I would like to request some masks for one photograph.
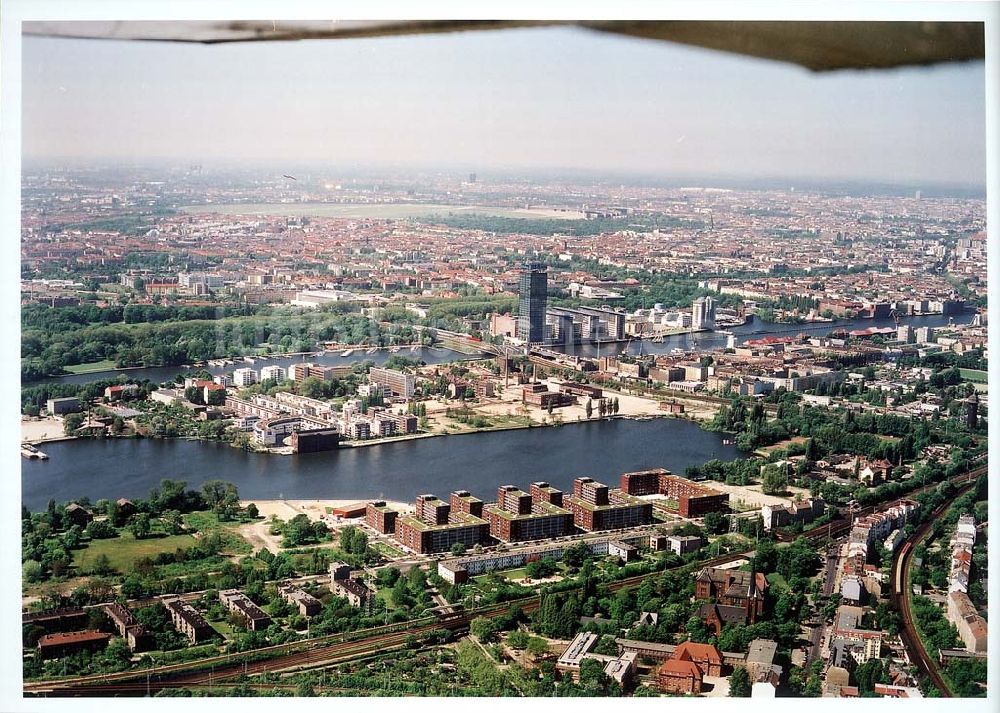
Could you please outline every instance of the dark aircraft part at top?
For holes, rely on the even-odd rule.
[[[605,32],[679,43],[797,64],[815,71],[842,69],[879,69],[985,59],[984,23],[980,22],[903,21],[549,21],[496,20],[270,21],[227,20],[223,21],[40,21],[23,23],[24,34],[61,37],[214,43],[316,39],[334,39],[546,26],[577,26]]]
[[[298,179],[293,176],[287,174],[283,174],[283,177],[293,180],[298,181],[296,180]]]

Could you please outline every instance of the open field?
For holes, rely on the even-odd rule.
[[[128,572],[135,561],[144,557],[151,557],[164,552],[174,552],[178,547],[187,548],[196,544],[196,539],[190,535],[174,535],[137,540],[130,534],[125,534],[118,538],[92,541],[85,549],[73,551],[73,564],[81,571],[87,572],[98,557],[103,554],[107,556],[112,567],[120,572]]]
[[[186,526],[195,530],[203,536],[213,533],[218,533],[222,539],[223,545],[223,553],[231,555],[249,554],[252,550],[252,546],[238,533],[243,523],[237,522],[221,522],[216,514],[210,511],[198,511],[183,515],[183,521]]]
[[[436,204],[341,204],[331,203],[251,204],[188,205],[180,209],[185,213],[211,213],[239,215],[302,216],[348,218],[403,219],[452,214],[474,214],[508,218],[520,218],[564,220],[579,220],[585,217],[581,212],[573,210],[560,210],[545,208],[516,208],[481,206],[460,206]]]
[[[359,499],[348,500],[244,500],[240,506],[245,507],[253,501],[263,519],[249,523],[241,524],[235,532],[249,543],[255,553],[265,547],[275,553],[281,550],[282,536],[269,534],[271,515],[287,522],[299,514],[304,514],[311,520],[323,520],[329,525],[336,525],[336,519],[327,513],[327,509],[358,503]],[[401,512],[412,512],[412,505],[396,502],[386,503]],[[333,547],[335,543],[325,543],[321,546]],[[350,524],[352,521],[344,521],[343,524]]]
[[[788,448],[789,446],[797,444],[804,444],[808,439],[804,436],[794,436],[796,437],[780,441],[777,443],[757,449],[754,453],[767,457],[771,452]]]
[[[116,362],[113,360],[102,360],[100,361],[83,364],[70,365],[63,367],[66,371],[72,374],[79,374],[112,370],[116,368]]]

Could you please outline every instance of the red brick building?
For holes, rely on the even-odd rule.
[[[368,525],[381,534],[394,534],[398,512],[387,506],[385,501],[373,501],[366,504],[365,520]]]
[[[718,634],[726,623],[731,622],[745,624],[755,623],[764,613],[768,583],[765,576],[761,573],[706,567],[697,574],[695,596],[699,599],[714,599],[715,603],[704,604],[699,610],[698,616]]]
[[[490,535],[490,524],[480,516],[471,513],[480,509],[483,503],[465,491],[457,491],[451,498],[456,507],[442,501],[434,495],[427,494],[416,497],[416,515],[397,517],[395,523],[395,539],[412,551],[422,554],[448,551],[456,544],[460,543],[467,547],[488,543]]]
[[[673,659],[667,659],[658,669],[656,678],[659,689],[664,692],[694,695],[700,694],[702,683],[702,675],[697,665],[690,661],[684,661]]]
[[[683,517],[699,517],[710,512],[718,512],[728,509],[729,501],[729,495],[684,478],[672,474],[664,470],[660,475],[659,492],[667,497],[678,500],[679,506],[679,514]]]
[[[620,477],[620,489],[627,494],[634,496],[656,494],[660,492],[660,479],[661,473],[667,473],[662,469],[653,469],[623,474]]]
[[[41,659],[56,658],[82,651],[96,651],[104,648],[112,636],[110,634],[94,630],[85,630],[85,631],[44,634],[38,641],[37,646]]]
[[[612,491],[605,485],[586,477],[574,479],[574,494],[564,498],[565,507],[573,513],[575,526],[586,531],[593,531],[634,527],[652,523],[652,504],[632,497],[618,489]]]
[[[557,538],[572,534],[574,525],[574,516],[570,511],[562,507],[562,493],[544,483],[536,483],[531,486],[531,493],[538,493],[541,497],[536,501],[533,495],[525,492],[512,485],[505,485],[498,488],[496,503],[486,506],[484,516],[489,521],[491,537],[502,541],[511,542]],[[557,500],[559,505],[554,504],[552,500]]]
[[[673,659],[694,662],[699,668],[703,675],[712,676],[722,676],[723,656],[715,646],[708,644],[703,644],[690,641],[685,641],[677,646],[673,654]]]
[[[534,502],[546,502],[559,507],[563,507],[563,495],[562,491],[551,486],[546,482],[542,481],[538,481],[531,484],[529,492]]]

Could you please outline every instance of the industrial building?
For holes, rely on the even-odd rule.
[[[297,586],[290,584],[278,585],[278,592],[282,599],[292,605],[298,608],[299,612],[302,616],[309,617],[317,615],[322,610],[322,605],[320,601],[304,590]]]
[[[619,341],[625,339],[625,329],[626,313],[606,308],[579,307],[573,308],[549,307],[546,312],[546,321],[549,327],[552,342],[569,345],[587,342],[610,341]]]
[[[113,601],[102,608],[118,631],[120,636],[124,639],[132,652],[140,652],[152,648],[153,639],[152,635],[145,626],[140,623],[128,606]]]
[[[650,536],[649,531],[641,531],[631,535],[601,536],[590,536],[574,540],[520,547],[515,549],[475,555],[467,555],[440,561],[438,565],[438,573],[451,584],[468,582],[469,577],[493,571],[509,569],[523,566],[531,561],[547,557],[559,560],[568,548],[584,543],[594,555],[608,556],[611,541],[616,541],[637,545],[647,542]]]
[[[347,600],[352,606],[360,608],[365,605],[374,594],[363,582],[350,577],[350,566],[341,562],[333,562],[330,566],[330,588],[332,593]]]

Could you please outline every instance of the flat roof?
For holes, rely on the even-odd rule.
[[[578,665],[581,660],[585,657],[596,644],[599,638],[597,634],[589,632],[580,632],[574,639],[567,648],[560,656],[557,663],[563,665]]]
[[[593,511],[603,511],[616,509],[631,508],[645,505],[651,507],[650,503],[631,496],[624,495],[620,496],[623,501],[617,502],[610,502],[606,505],[596,505],[585,500],[571,495],[566,495],[563,501],[575,504],[586,510]]]
[[[400,521],[405,525],[407,525],[419,531],[439,531],[451,528],[467,527],[477,525],[488,525],[487,521],[470,514],[462,512],[452,512],[451,517],[460,521],[436,525],[431,525],[416,517],[411,515],[400,516]]]
[[[527,520],[537,518],[563,515],[564,516],[571,516],[572,512],[566,508],[560,507],[544,501],[541,501],[533,505],[543,512],[533,512],[525,514],[518,514],[507,511],[494,502],[484,507],[484,511],[496,514],[501,517],[508,520]]]

